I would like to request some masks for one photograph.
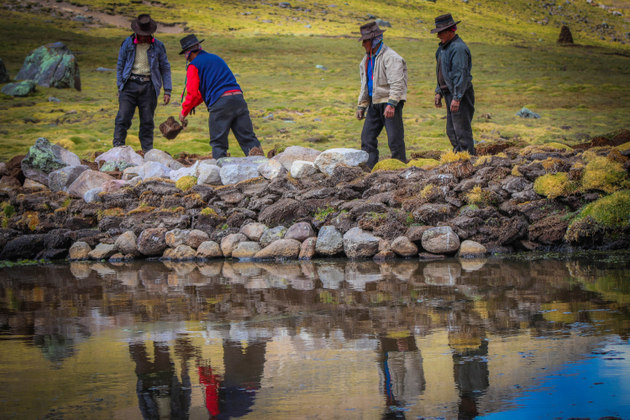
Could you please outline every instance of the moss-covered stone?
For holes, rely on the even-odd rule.
[[[471,155],[467,152],[466,151],[462,152],[455,152],[451,151],[445,153],[440,156],[440,163],[442,164],[455,162],[462,161],[468,161],[471,159]]]
[[[213,216],[217,217],[219,216],[215,209],[209,207],[205,207],[207,208],[202,209],[200,213],[205,216]]]
[[[407,168],[407,164],[406,164],[401,161],[397,159],[386,159],[378,162],[372,169],[372,173],[380,171],[395,170]]]
[[[597,222],[608,228],[620,228],[628,226],[630,223],[630,190],[622,190],[601,198],[585,206],[578,215],[579,218],[590,216]]]
[[[177,188],[183,191],[187,191],[188,190],[197,184],[197,177],[191,176],[184,176],[177,180],[176,185]]]
[[[425,168],[427,169],[436,167],[440,165],[439,161],[435,159],[425,158],[418,158],[410,161],[407,164],[408,167],[414,167]]]
[[[582,190],[586,191],[591,190],[599,190],[611,193],[621,189],[630,188],[630,181],[621,163],[617,162],[611,161],[605,157],[599,156],[595,156],[590,159],[585,168],[582,178]]]
[[[575,184],[570,181],[566,172],[561,172],[553,174],[547,174],[537,178],[534,183],[534,191],[538,194],[546,197],[550,199],[553,199],[560,196],[565,196],[569,195],[575,191]]]

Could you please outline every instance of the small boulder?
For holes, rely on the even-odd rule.
[[[190,231],[177,228],[166,232],[165,237],[165,242],[168,247],[175,248],[180,245],[185,243]]]
[[[162,258],[164,259],[180,261],[191,260],[196,257],[196,251],[192,248],[185,244],[181,244],[174,248],[169,248],[165,250]]]
[[[300,242],[292,239],[281,239],[273,242],[255,254],[255,258],[264,259],[297,259],[299,255],[301,246]]]
[[[114,244],[117,250],[121,252],[122,254],[133,255],[137,253],[137,238],[136,234],[132,231],[127,231],[119,235]]]
[[[249,223],[245,225],[240,228],[240,232],[247,236],[251,241],[259,241],[263,234],[268,229],[266,225],[260,223],[254,222],[256,223]]]
[[[466,240],[461,243],[458,253],[459,258],[477,258],[485,256],[487,253],[486,247],[479,243],[471,240]]]
[[[236,247],[239,243],[247,240],[246,236],[240,233],[230,234],[224,237],[221,241],[221,250],[224,257],[228,258],[232,256],[232,252]]]
[[[192,248],[196,249],[204,242],[209,241],[209,235],[205,232],[201,230],[197,229],[192,229],[194,230],[189,231],[188,235],[185,241],[185,245],[187,245]]]
[[[267,162],[261,163],[258,167],[258,171],[264,178],[269,179],[273,179],[286,173],[287,171],[282,164],[278,161],[270,158]]]
[[[260,245],[256,242],[252,241],[244,241],[240,242],[232,252],[232,258],[245,259],[253,258],[261,249]]]
[[[30,148],[28,153],[21,162],[21,168],[25,177],[35,180],[45,185],[49,186],[49,173],[68,166],[77,166],[81,165],[81,161],[77,155],[55,144],[50,143],[47,138],[39,137],[34,145]]]
[[[108,259],[117,252],[117,250],[114,244],[107,244],[99,243],[93,250],[88,253],[88,257],[91,259],[96,260]]]
[[[405,236],[399,236],[392,241],[391,246],[391,251],[403,257],[409,257],[414,256],[418,254],[418,248],[410,239]]]
[[[380,238],[377,237],[357,227],[354,227],[347,231],[343,236],[343,248],[345,253],[348,258],[369,258],[378,253]]]
[[[70,247],[69,252],[69,260],[83,260],[88,259],[88,255],[92,248],[85,242],[81,241],[77,241]]]
[[[298,179],[310,176],[314,174],[318,171],[314,163],[312,162],[298,160],[293,162],[290,173],[292,177]]]
[[[215,258],[219,258],[223,257],[223,255],[219,244],[213,241],[208,241],[201,243],[197,249],[196,256],[197,258],[206,259]]]
[[[297,240],[301,242],[305,240],[310,237],[316,237],[316,234],[311,224],[307,222],[298,222],[291,226],[286,232],[284,236],[285,239],[293,239]]]
[[[48,185],[51,191],[55,192],[58,191],[67,191],[68,187],[72,184],[81,173],[90,168],[85,165],[78,165],[76,166],[67,166],[51,172],[48,175]]]
[[[283,226],[277,226],[270,229],[265,230],[265,231],[259,240],[260,243],[263,248],[267,246],[276,240],[283,239],[287,231],[287,228]]]
[[[137,248],[140,253],[146,256],[160,256],[167,247],[165,239],[165,235],[167,231],[165,228],[149,228],[142,231],[137,240]]]
[[[299,260],[311,260],[316,253],[316,249],[317,237],[310,237],[303,241],[301,245],[299,256]]]
[[[95,162],[101,164],[107,162],[125,162],[134,166],[138,166],[144,164],[144,159],[129,146],[118,146],[112,148],[106,152],[96,157]]]
[[[164,151],[154,148],[144,154],[144,162],[157,162],[173,170],[182,169],[183,165],[172,157],[170,154]]]
[[[216,165],[205,161],[201,161],[199,165],[198,170],[197,184],[199,185],[203,184],[220,185],[221,183],[220,168]]]
[[[97,188],[102,188],[105,183],[115,179],[108,174],[92,170],[87,170],[82,172],[70,186],[69,186],[67,191],[69,195],[82,199],[87,191]]]
[[[368,153],[362,150],[347,148],[336,148],[334,149],[330,149],[323,152],[318,156],[314,163],[317,168],[322,172],[330,176],[333,174],[335,168],[340,165],[344,165],[352,167],[357,166],[368,161]]]
[[[23,97],[27,96],[32,93],[36,91],[36,83],[31,80],[25,80],[20,82],[10,83],[2,87],[1,92],[8,96],[19,97]]]
[[[290,171],[294,161],[301,161],[314,162],[321,153],[320,151],[315,149],[298,146],[289,146],[282,152],[272,158],[274,160],[282,164],[283,167],[288,171]]]
[[[242,181],[254,178],[259,177],[258,167],[260,163],[249,164],[245,163],[241,164],[231,164],[222,166],[219,173],[223,185],[235,184]]]
[[[332,256],[341,253],[344,247],[342,234],[333,226],[324,226],[319,231],[316,244],[316,252],[323,255]]]
[[[455,233],[449,226],[441,226],[429,229],[424,232],[422,238],[422,247],[427,251],[434,254],[445,254],[452,253],[458,250],[460,243],[459,237]]]

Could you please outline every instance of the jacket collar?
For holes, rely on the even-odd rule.
[[[439,45],[440,47],[444,49],[446,48],[450,45],[455,41],[459,39],[459,35],[456,34],[452,39],[445,43],[440,42]]]

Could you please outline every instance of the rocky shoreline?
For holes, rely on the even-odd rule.
[[[406,163],[384,159],[371,172],[364,166],[368,154],[356,149],[333,149],[322,152],[293,145],[273,157],[255,156],[219,159],[176,159],[156,149],[143,156],[126,147],[114,148],[89,162],[40,138],[27,154],[0,164],[0,260],[45,259],[85,259],[117,261],[144,258],[157,258],[176,261],[227,258],[242,260],[273,260],[336,257],[383,260],[398,258],[440,259],[449,256],[472,257],[526,250],[627,249],[630,244],[630,143],[624,142],[627,131],[607,140],[573,147],[557,143],[522,148],[506,142],[479,145],[480,156],[429,151]]]

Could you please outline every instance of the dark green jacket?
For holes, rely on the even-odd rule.
[[[452,40],[445,45],[440,44],[436,52],[436,78],[438,70],[437,65],[437,60],[441,60],[442,72],[447,86],[454,99],[461,100],[468,88],[470,87],[472,79],[471,71],[472,63],[470,50],[460,37],[457,34]],[[444,95],[439,86],[439,81],[435,92]]]

